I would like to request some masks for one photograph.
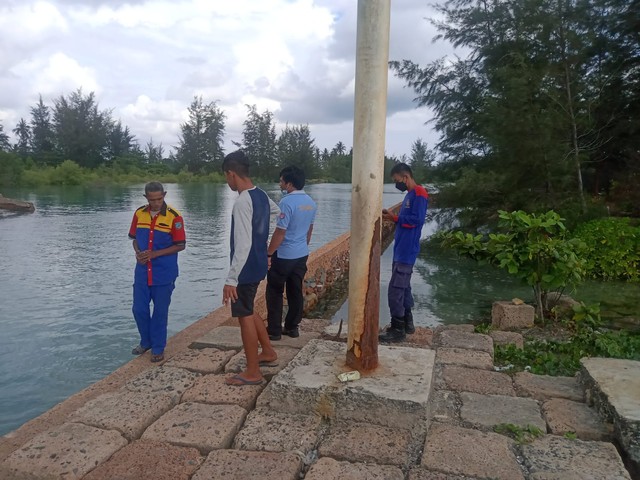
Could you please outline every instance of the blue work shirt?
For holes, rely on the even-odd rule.
[[[136,240],[139,248],[143,250],[161,250],[174,245],[182,245],[186,243],[186,238],[183,219],[179,212],[164,203],[159,213],[152,218],[148,204],[138,208],[134,214],[129,232],[129,238]],[[166,285],[173,283],[178,276],[178,252],[170,255],[161,256],[149,261],[146,265],[136,264],[134,279],[135,284],[145,284],[149,286]]]
[[[275,227],[286,230],[284,238],[277,250],[277,256],[281,259],[298,259],[309,255],[309,250],[307,242],[307,234],[310,227],[314,222],[317,209],[317,206],[311,197],[302,190],[296,190],[283,197],[279,205],[281,212]]]
[[[398,214],[394,219],[396,223],[394,242],[393,261],[399,263],[414,265],[417,257],[420,251],[420,243],[421,231],[425,221],[428,204],[428,194],[426,189],[420,185],[416,185],[415,188],[408,192],[403,201]]]

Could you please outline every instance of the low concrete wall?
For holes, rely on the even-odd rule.
[[[153,367],[146,356],[133,359],[103,379],[73,395],[44,413],[13,431],[0,438],[0,462],[36,435],[60,425],[65,422],[68,416],[89,401],[105,393],[118,390],[129,380],[145,370]],[[311,253],[308,262],[308,272],[305,278],[307,307],[311,308],[312,301],[320,298],[328,292],[334,282],[348,271],[350,233],[348,232]],[[231,316],[230,306],[222,306],[168,339],[165,355],[168,359],[188,348],[190,344],[214,328],[223,325],[237,325],[237,320]],[[261,282],[256,298],[255,311],[264,318],[266,317],[265,282]],[[391,242],[395,225],[384,221],[382,231],[384,248]],[[398,204],[390,210],[399,208]]]

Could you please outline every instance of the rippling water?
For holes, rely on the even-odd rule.
[[[35,202],[36,213],[16,215],[5,212],[0,215],[0,243],[2,250],[0,291],[0,434],[6,433],[116,369],[131,358],[130,350],[137,342],[137,333],[131,312],[131,303],[134,256],[127,234],[134,210],[145,203],[142,184],[134,187],[93,189],[74,187],[38,189],[37,194],[22,190],[4,191],[3,195]],[[169,335],[176,333],[222,305],[221,293],[229,262],[229,235],[231,208],[237,195],[224,185],[167,185],[167,202],[184,215],[188,240],[186,250],[179,255],[180,274],[170,308]],[[307,188],[320,206],[311,245],[312,251],[348,230],[350,215],[350,185],[312,185]],[[277,201],[281,198],[279,189],[274,185],[261,186]],[[387,205],[398,202],[402,196],[393,193],[388,185]]]
[[[131,308],[134,256],[127,233],[134,210],[145,203],[142,184],[133,187],[93,189],[74,187],[39,189],[37,193],[4,190],[4,195],[34,202],[36,213],[19,215],[0,213],[0,245],[2,249],[0,282],[0,435],[9,432],[76,392],[107,375],[132,358],[130,351],[138,339]],[[221,305],[221,293],[229,262],[229,235],[231,208],[236,195],[223,185],[166,185],[168,202],[184,215],[187,234],[187,249],[179,254],[180,273],[170,308],[169,335],[178,332]],[[412,282],[416,304],[416,324],[460,323],[478,318],[496,299],[527,298],[530,292],[503,273],[445,253],[426,249],[418,260]],[[349,230],[351,185],[321,184],[306,188],[319,205],[311,246],[313,250]],[[621,298],[620,308],[638,312],[638,286],[613,285],[605,296]],[[391,253],[389,248],[383,256],[381,266],[381,324],[387,323],[389,317],[384,293],[390,275]],[[383,204],[388,207],[401,201],[402,195],[390,185],[385,185]],[[281,198],[279,189],[274,185],[261,186],[277,201]],[[335,314],[334,319],[347,318],[347,304]],[[431,221],[422,232],[426,236],[436,229]],[[602,290],[598,285],[588,296],[595,299]]]

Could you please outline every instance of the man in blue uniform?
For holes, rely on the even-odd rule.
[[[151,182],[145,185],[145,194],[148,204],[137,209],[133,217],[129,232],[137,262],[134,275],[133,296],[133,313],[140,336],[140,344],[131,351],[135,355],[140,355],[152,349],[151,362],[159,362],[163,360],[167,337],[168,311],[178,272],[178,252],[184,250],[186,242],[184,222],[179,212],[167,205],[164,200],[166,193],[159,182]],[[153,315],[149,308],[153,301]]]
[[[401,205],[398,215],[393,214],[384,209],[382,213],[383,219],[396,223],[394,242],[392,274],[388,289],[388,301],[391,317],[391,324],[388,330],[379,336],[379,341],[390,343],[403,341],[407,333],[411,334],[415,332],[411,310],[414,304],[410,285],[412,269],[420,250],[420,243],[421,231],[425,221],[428,203],[428,194],[425,188],[415,182],[411,169],[407,164],[398,163],[391,169],[391,176],[398,190],[408,192]]]
[[[231,260],[230,269],[223,290],[223,301],[225,305],[230,303],[232,316],[239,318],[242,340],[247,362],[245,371],[227,378],[225,383],[238,386],[259,384],[264,381],[259,366],[277,360],[277,354],[271,345],[263,320],[254,310],[254,300],[259,283],[265,278],[268,268],[267,243],[269,234],[270,216],[280,213],[278,206],[270,199],[264,191],[254,186],[249,175],[249,161],[243,152],[241,150],[228,154],[224,159],[222,167],[228,186],[239,194],[234,204],[232,212],[230,247],[231,247]],[[262,346],[262,352],[258,352],[258,345]]]
[[[268,312],[268,331],[270,339],[275,341],[280,340],[282,334],[295,338],[299,336],[299,325],[302,319],[304,303],[303,280],[307,271],[308,247],[311,237],[317,208],[316,203],[304,192],[305,178],[304,171],[294,166],[289,166],[280,171],[280,187],[284,194],[279,206],[281,211],[275,230],[268,248],[268,255],[271,259],[270,267],[267,277],[266,299]],[[284,323],[284,330],[282,326],[283,294],[286,285],[288,310]]]

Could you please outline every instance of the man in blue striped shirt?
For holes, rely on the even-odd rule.
[[[278,206],[271,200],[264,191],[254,186],[249,176],[249,161],[244,153],[240,150],[226,155],[222,167],[228,186],[239,194],[232,211],[231,236],[231,264],[223,291],[223,301],[225,305],[230,303],[232,316],[238,317],[247,364],[246,370],[225,380],[227,384],[240,386],[261,384],[263,379],[260,369],[260,363],[269,363],[277,360],[277,354],[271,345],[263,319],[254,310],[254,300],[259,283],[266,277],[268,265],[267,245],[271,215],[276,215],[280,213]],[[258,344],[263,350],[258,354]]]

